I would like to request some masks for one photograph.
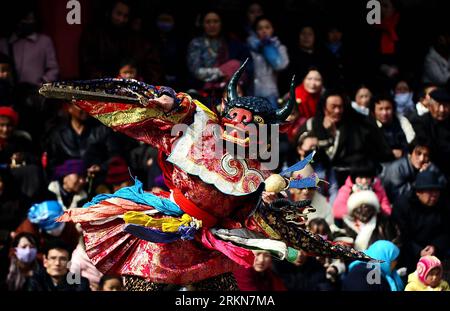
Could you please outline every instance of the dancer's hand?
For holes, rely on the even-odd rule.
[[[165,112],[167,112],[171,111],[174,105],[174,98],[165,94],[159,97],[154,99],[152,99],[149,101],[153,104],[154,104],[159,107]]]
[[[275,200],[279,197],[278,196],[277,193],[273,192],[262,191],[262,198],[263,202],[269,205],[270,204]]]

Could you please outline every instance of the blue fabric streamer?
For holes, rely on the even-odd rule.
[[[133,224],[128,224],[124,226],[124,231],[138,238],[149,242],[158,243],[168,243],[173,242],[181,238],[178,233],[168,233],[142,226]]]
[[[138,225],[132,224],[128,224],[124,226],[124,231],[131,234],[136,237],[143,240],[154,243],[170,243],[180,239],[185,240],[190,240],[194,239],[195,234],[197,231],[194,227],[188,226],[180,226],[177,233],[169,233],[154,229]]]
[[[197,233],[197,229],[195,227],[189,226],[181,226],[178,228],[178,232],[181,236],[181,239],[184,240],[190,240],[194,239],[195,234]]]
[[[289,184],[289,188],[305,189],[306,188],[317,188],[317,178],[316,174],[305,178],[291,180]]]
[[[99,203],[107,199],[114,198],[120,198],[129,200],[139,204],[151,206],[160,212],[166,215],[173,216],[181,216],[184,212],[173,202],[168,199],[159,197],[151,193],[144,192],[143,188],[143,184],[136,177],[135,181],[135,185],[127,187],[122,188],[117,191],[113,194],[101,194],[94,197],[90,202],[86,203],[83,207],[89,207]]]
[[[313,151],[304,159],[300,161],[288,168],[281,172],[280,175],[283,176],[288,177],[292,172],[302,170],[307,164],[311,162],[316,152],[317,151]]]

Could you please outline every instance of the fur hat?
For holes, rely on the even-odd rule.
[[[376,210],[378,213],[380,210],[380,204],[378,198],[374,192],[370,190],[364,190],[356,192],[352,194],[351,194],[347,202],[348,212],[350,215],[354,209],[364,204],[373,206]]]

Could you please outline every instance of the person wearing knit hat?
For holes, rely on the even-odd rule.
[[[450,249],[450,238],[448,229],[450,228],[450,220],[448,211],[449,203],[449,198],[447,194],[444,190],[445,184],[440,181],[440,174],[433,171],[426,170],[418,173],[411,192],[399,197],[395,204],[393,209],[392,220],[399,225],[403,239],[402,243],[404,256],[401,258],[410,271],[414,269],[419,258],[426,255],[437,256],[447,256]]]
[[[377,196],[372,190],[361,190],[350,195],[347,204],[348,214],[343,217],[344,227],[347,235],[354,239],[354,247],[359,250],[365,250],[374,242],[378,240],[389,240],[393,241],[398,239],[398,229],[390,222],[389,218],[380,213],[380,204]]]
[[[106,184],[112,187],[112,191],[113,193],[121,188],[132,185],[132,180],[128,169],[128,165],[126,161],[121,157],[117,156],[110,159],[108,167],[107,175],[105,181]]]
[[[10,120],[12,126],[14,127],[18,125],[19,120],[19,116],[17,112],[12,108],[8,106],[0,106],[0,117],[7,118]]]
[[[0,143],[1,149],[9,143],[9,141],[13,134],[14,130],[18,123],[19,117],[16,111],[14,111],[11,107],[5,106],[1,106],[0,109]]]
[[[86,177],[86,167],[82,159],[69,159],[62,164],[56,167],[53,177],[54,180],[49,184],[48,189],[51,192],[55,195],[58,202],[62,205],[64,210],[66,210],[70,208],[81,207],[87,198],[87,194],[84,189],[86,182],[85,175]]]
[[[86,176],[86,167],[82,159],[68,159],[62,164],[56,167],[55,170],[53,179],[55,180],[59,180],[71,174],[76,174],[80,176]]]
[[[418,261],[416,271],[408,276],[408,283],[404,291],[450,291],[449,284],[442,278],[443,274],[443,268],[440,260],[436,257],[427,255],[420,258],[419,263]]]
[[[106,175],[102,183],[98,185],[95,189],[95,194],[110,194],[114,193],[122,188],[130,186],[134,183],[130,174],[129,167],[127,163],[123,157],[119,156],[115,156],[110,159],[108,163]]]

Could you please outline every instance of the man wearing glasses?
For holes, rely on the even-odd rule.
[[[69,273],[69,262],[71,253],[68,247],[61,241],[55,241],[48,244],[45,251],[43,262],[45,269],[40,273],[35,275],[28,280],[25,288],[29,291],[90,291],[89,281],[85,278],[81,276],[81,272],[77,274]]]

